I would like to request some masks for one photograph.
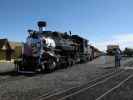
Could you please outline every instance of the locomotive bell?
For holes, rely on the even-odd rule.
[[[38,22],[39,32],[42,32],[43,31],[43,27],[46,27],[47,23],[46,21],[40,21]]]

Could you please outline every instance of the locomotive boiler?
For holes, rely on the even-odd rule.
[[[63,33],[54,31],[46,31],[42,29],[46,27],[46,22],[40,21],[38,23],[39,31],[29,30],[28,31],[28,36],[25,43],[23,45],[22,56],[18,59],[15,61],[16,67],[17,72],[28,72],[35,71],[33,72],[39,71],[44,72],[45,70],[50,71],[55,70],[53,69],[64,67],[71,66],[74,64],[87,61],[89,59],[88,48],[88,40],[85,39],[77,35],[72,35],[72,33],[70,31],[69,34],[67,32]]]

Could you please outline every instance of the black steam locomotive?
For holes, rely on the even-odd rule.
[[[20,59],[18,59],[15,61],[16,67],[17,72],[23,72],[40,71],[44,72],[46,70],[52,71],[53,70],[56,68],[63,67],[71,66],[74,64],[82,62],[85,62],[89,60],[88,45],[88,40],[85,39],[77,35],[72,35],[70,31],[69,34],[67,32],[63,33],[50,31],[43,31],[43,27],[44,29],[46,25],[46,22],[40,21],[38,23],[39,29],[39,31],[28,30],[29,35],[28,36],[23,46],[22,55]]]

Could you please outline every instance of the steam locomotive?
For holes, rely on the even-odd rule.
[[[43,28],[45,28],[47,23],[43,21],[39,21],[38,23],[39,31],[28,30],[28,36],[25,43],[23,45],[23,50],[21,58],[16,60],[15,63],[17,72],[34,72],[39,71],[44,72],[45,70],[50,71],[51,71],[57,68],[71,66],[74,64],[82,62],[85,62],[89,60],[90,55],[88,52],[88,40],[85,39],[77,35],[72,35],[72,33],[70,31],[69,34],[67,32],[63,33],[58,32],[54,31],[44,31]]]

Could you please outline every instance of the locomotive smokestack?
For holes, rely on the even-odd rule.
[[[38,22],[39,32],[42,33],[43,31],[43,26],[45,28],[47,24],[45,21],[40,21]]]

